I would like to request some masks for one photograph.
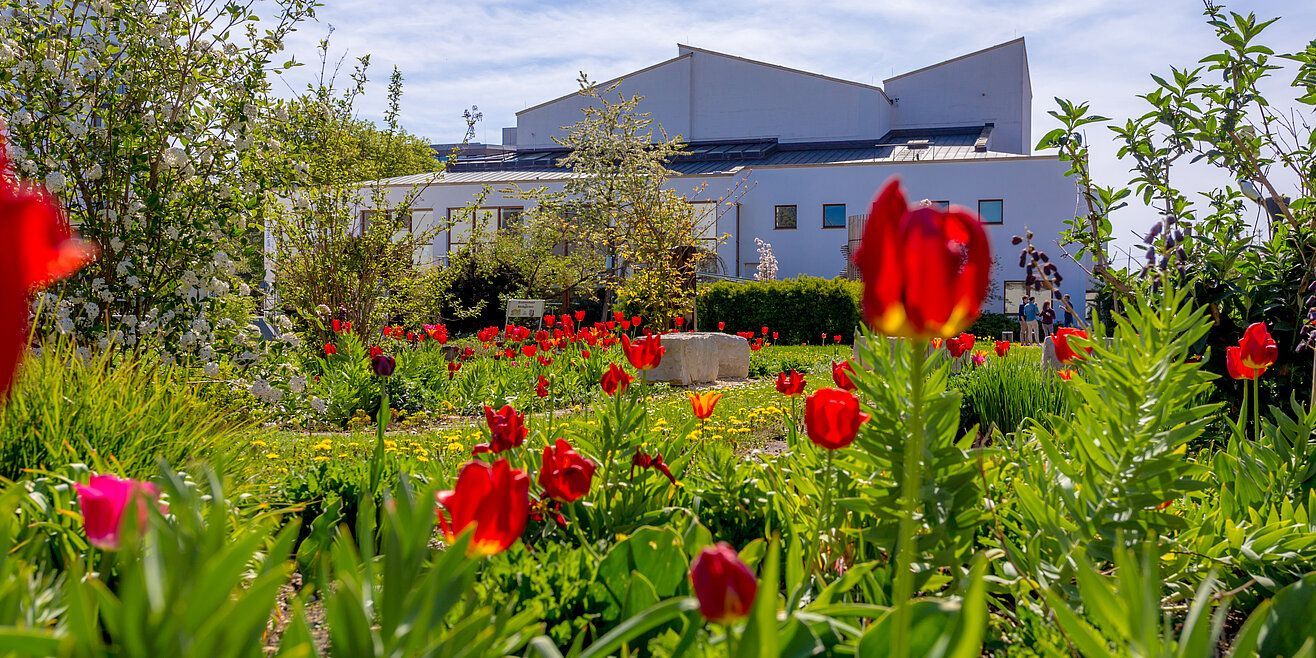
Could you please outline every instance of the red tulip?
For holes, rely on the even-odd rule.
[[[724,331],[726,327],[726,323],[723,321],[718,321],[717,326],[719,331]]]
[[[530,357],[534,356],[538,350],[537,345],[531,344],[521,346],[521,351],[525,356]]]
[[[1265,370],[1274,364],[1278,358],[1278,346],[1263,322],[1257,322],[1248,326],[1239,342],[1241,364],[1249,368]]]
[[[775,341],[779,340],[779,332],[775,331],[772,332],[772,337],[773,341]]]
[[[1008,354],[1011,344],[1009,341],[995,341],[995,351],[998,357],[1004,358]]]
[[[805,379],[803,374],[792,369],[789,373],[784,372],[777,375],[776,382],[776,389],[781,393],[789,397],[794,397],[803,393],[805,386]]]
[[[381,354],[371,357],[371,366],[375,375],[381,377],[388,377],[392,375],[396,368],[396,360],[391,356]]]
[[[844,337],[840,334],[836,334],[834,335],[833,336],[833,342],[837,344],[841,343]]]
[[[1226,362],[1228,373],[1231,378],[1238,380],[1252,380],[1256,379],[1266,371],[1266,367],[1256,368],[1249,367],[1243,363],[1243,348],[1237,345],[1228,347],[1226,351]]]
[[[762,326],[760,329],[760,334],[764,336],[766,336],[769,332],[769,328],[766,326]]]
[[[723,394],[712,391],[706,391],[702,393],[691,393],[689,396],[694,416],[701,420],[705,420],[711,416],[717,403]]]
[[[588,493],[596,467],[592,461],[581,456],[564,439],[558,438],[553,446],[546,446],[543,451],[538,482],[549,497],[563,503],[570,503],[580,499]]]
[[[683,327],[685,323],[685,318],[682,316],[676,316],[673,320],[675,327],[679,329]]]
[[[333,343],[324,343],[323,350],[326,356],[336,355],[338,351],[336,347]]]
[[[934,351],[940,349],[944,343],[944,339],[939,337],[935,337],[930,339],[930,346]]]
[[[131,504],[136,513],[127,516],[135,525],[135,532],[145,528],[150,505],[158,499],[159,489],[151,483],[119,478],[112,475],[92,475],[87,485],[77,484],[75,488],[88,542],[102,549],[115,550],[120,546],[120,534],[125,522],[125,512]]]
[[[909,207],[897,179],[891,179],[875,198],[870,210],[860,245],[853,257],[863,279],[863,314],[867,323],[876,330],[888,335],[925,338],[934,336],[949,337],[962,332],[978,317],[987,293],[991,260],[989,241],[981,223],[978,219],[956,208],[945,210],[929,206]]]
[[[762,338],[757,338],[750,344],[750,348],[752,352],[756,352],[761,350],[764,346],[764,342]]]
[[[1067,364],[1077,359],[1081,359],[1083,355],[1075,351],[1068,341],[1072,338],[1087,339],[1088,335],[1086,331],[1074,328],[1063,327],[1056,330],[1053,339],[1053,344],[1056,358],[1062,363]],[[1090,346],[1085,352],[1091,352]]]
[[[477,445],[474,449],[473,454],[491,453],[501,453],[521,445],[529,432],[524,423],[524,415],[509,405],[505,405],[495,413],[490,405],[485,405],[484,410],[486,422],[491,434],[490,443]]]
[[[436,499],[441,508],[436,510],[440,527],[448,542],[452,542],[473,524],[474,530],[468,553],[474,555],[492,555],[505,550],[515,543],[524,530],[529,512],[529,477],[522,471],[512,468],[506,459],[498,459],[492,466],[478,461],[471,461],[462,468],[453,490],[437,492]]]
[[[535,390],[536,395],[541,398],[547,397],[549,393],[548,389],[549,387],[549,382],[543,375],[539,375],[536,385]]]
[[[373,345],[369,347],[368,354],[371,359],[372,358],[383,355],[383,351],[382,347]]]
[[[605,393],[610,396],[614,395],[619,391],[623,392],[626,390],[633,379],[624,369],[615,364],[609,364],[609,368],[603,373],[600,383],[601,387]]]
[[[853,391],[855,386],[850,376],[854,371],[852,363],[848,360],[832,363],[831,369],[834,382],[838,388],[848,391]]]
[[[551,328],[555,325],[557,320],[557,316],[553,314],[546,314],[543,318],[544,325]]]
[[[636,452],[632,458],[632,463],[631,476],[633,477],[635,468],[653,468],[663,474],[671,483],[676,484],[676,479],[668,466],[665,462],[661,454],[650,455],[642,450],[637,448]]]
[[[858,398],[848,391],[836,388],[821,388],[806,399],[804,420],[807,435],[814,444],[830,450],[834,450],[846,447],[854,440],[861,425],[868,420],[869,416],[861,411]]]
[[[643,371],[655,368],[660,364],[665,348],[661,345],[661,336],[651,335],[631,341],[629,336],[622,336],[621,340],[624,352],[629,362],[638,370]]]
[[[955,337],[946,339],[945,346],[952,357],[957,359],[972,348],[977,339],[971,334],[966,333]]]
[[[8,177],[9,166],[4,138],[0,135],[0,241],[6,252],[0,259],[0,399],[7,394],[20,360],[26,351],[28,337],[29,295],[55,281],[69,276],[95,257],[95,248],[73,236],[55,198],[46,191],[35,186],[15,182]]]
[[[454,378],[457,371],[459,371],[461,367],[461,363],[454,361],[448,363],[447,366],[450,380]]]
[[[754,575],[730,545],[720,542],[716,546],[704,548],[692,563],[690,571],[691,584],[699,603],[701,615],[709,621],[716,623],[730,623],[746,616],[757,594],[758,584]]]
[[[586,316],[586,310],[576,310],[573,315],[576,322],[579,323],[584,321]]]
[[[642,318],[637,315],[635,316],[631,316],[630,323],[634,328],[639,329],[642,322]]]

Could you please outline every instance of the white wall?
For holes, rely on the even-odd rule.
[[[892,110],[892,128],[979,125],[990,122],[996,123],[989,146],[990,150],[1024,154],[1031,153],[1031,88],[1024,42],[1021,38],[1010,42],[884,81],[884,88],[895,104]]]
[[[998,264],[993,273],[997,296],[985,310],[1002,312],[1003,281],[1024,279],[1018,264],[1019,248],[1010,244],[1011,237],[1032,228],[1036,235],[1035,243],[1053,257],[1065,279],[1064,288],[1080,306],[1088,283],[1083,269],[1065,257],[1056,242],[1065,221],[1074,215],[1076,194],[1073,184],[1064,177],[1065,168],[1056,158],[1048,156],[1022,156],[1015,158],[945,162],[914,162],[883,164],[765,167],[746,172],[749,192],[739,199],[739,208],[720,215],[717,232],[731,236],[718,250],[729,274],[737,274],[736,248],[739,244],[739,275],[752,278],[757,256],[753,240],[757,236],[772,244],[779,263],[779,277],[786,278],[803,274],[831,278],[841,274],[845,265],[840,251],[849,238],[845,229],[822,229],[822,204],[846,203],[846,215],[865,214],[877,190],[892,176],[900,176],[910,203],[925,199],[946,200],[975,212],[979,199],[1004,199],[1004,224],[986,227]],[[480,184],[430,186],[416,203],[417,207],[433,207],[434,222],[445,220],[447,208],[467,205],[481,190]],[[735,176],[675,177],[670,186],[694,200],[711,200],[728,195],[739,178]],[[792,231],[772,228],[775,205],[797,205],[799,226]],[[485,206],[532,206],[503,191],[509,185],[501,184],[485,199]],[[434,257],[441,257],[448,238],[443,232],[435,238]],[[561,185],[549,183],[550,189],[560,189]],[[705,187],[697,194],[693,193],[700,184]]]

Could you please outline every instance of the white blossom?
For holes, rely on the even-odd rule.
[[[776,280],[778,271],[778,263],[772,248],[771,244],[764,241],[758,238],[754,238],[759,259],[755,274],[755,279],[761,281]]]
[[[53,193],[57,193],[63,190],[67,183],[66,177],[61,173],[57,171],[52,171],[45,176],[45,186]]]
[[[319,414],[324,414],[327,410],[327,402],[318,397],[313,397],[309,403],[312,409]]]

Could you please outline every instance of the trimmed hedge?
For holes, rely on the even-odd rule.
[[[826,279],[804,276],[793,279],[748,283],[718,282],[699,289],[698,308],[701,330],[715,330],[719,321],[726,322],[726,331],[759,331],[764,325],[779,333],[778,342],[782,344],[818,344],[822,333],[829,335],[841,334],[845,343],[852,342],[854,330],[860,323],[859,308],[862,290],[859,283],[843,279]]]
[[[784,344],[818,344],[824,331],[830,337],[841,333],[844,343],[852,343],[854,330],[861,323],[862,284],[856,281],[802,276],[794,279],[750,283],[718,282],[699,289],[698,308],[701,330],[715,330],[719,321],[726,322],[726,331],[759,331],[763,325],[779,333],[778,342]],[[1000,313],[985,313],[966,330],[982,338],[999,339],[1003,331],[1017,331],[1018,322],[1014,316]]]

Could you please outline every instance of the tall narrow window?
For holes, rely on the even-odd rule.
[[[835,228],[845,228],[847,224],[846,219],[846,204],[823,204],[823,218],[822,227],[826,229]]]
[[[797,206],[793,205],[776,205],[774,208],[774,229],[795,229],[797,226]]]
[[[1003,224],[1003,200],[999,199],[986,199],[978,201],[978,214],[981,222],[985,224]]]

